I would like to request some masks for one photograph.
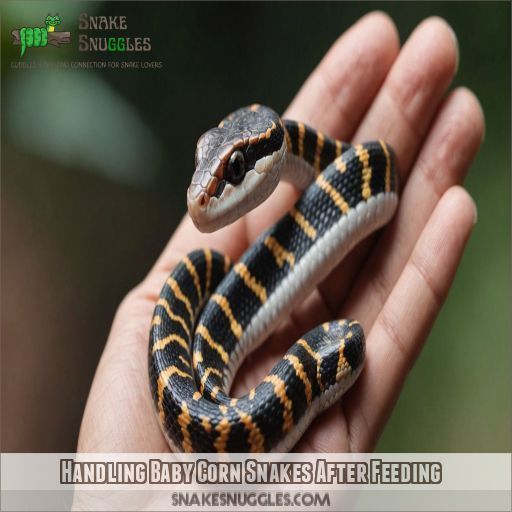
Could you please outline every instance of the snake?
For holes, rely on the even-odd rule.
[[[61,24],[61,19],[58,13],[54,16],[48,14],[45,20],[45,27],[24,27],[19,30],[19,36],[21,48],[20,53],[20,58],[22,58],[26,52],[26,48],[35,47],[45,47],[48,43],[48,33],[55,32],[55,27]]]
[[[339,400],[361,374],[365,358],[365,337],[361,323],[350,319],[337,319],[322,323],[299,338],[256,387],[239,397],[230,396],[230,388],[239,367],[249,354],[262,344],[287,316],[294,311],[333,270],[354,246],[391,220],[398,205],[398,184],[395,155],[391,147],[381,140],[352,145],[332,138],[302,122],[282,118],[271,108],[256,104],[235,110],[198,139],[196,150],[195,169],[187,193],[188,213],[200,232],[213,232],[236,221],[268,198],[281,180],[293,183],[302,193],[293,208],[263,233],[235,263],[228,256],[207,247],[195,250],[183,257],[167,278],[156,303],[150,327],[148,361],[150,389],[159,423],[171,450],[181,452],[288,452],[293,448],[316,416]]]

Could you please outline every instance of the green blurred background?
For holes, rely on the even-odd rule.
[[[511,450],[511,370],[509,285],[510,227],[510,4],[506,2],[278,3],[124,3],[4,2],[2,6],[2,179],[1,183],[2,213],[2,327],[2,451],[74,451],[84,402],[117,305],[127,291],[141,280],[159,254],[185,210],[185,192],[192,170],[196,138],[234,108],[259,100],[281,112],[335,39],[362,15],[377,8],[393,17],[403,42],[422,19],[435,14],[444,17],[456,31],[460,47],[460,67],[454,84],[470,87],[480,99],[486,116],[486,137],[466,184],[478,205],[478,220],[450,295],[423,352],[412,372],[378,447],[379,451],[442,451],[483,452]],[[128,35],[152,37],[150,60],[163,62],[162,70],[13,69],[19,58],[19,46],[11,46],[10,31],[23,26],[42,26],[47,13],[59,13],[63,21],[59,29],[72,31],[72,43],[63,48],[28,49],[23,63],[109,59],[103,54],[78,54],[76,38],[78,14],[82,12],[128,16]],[[120,58],[140,59],[140,54]]]

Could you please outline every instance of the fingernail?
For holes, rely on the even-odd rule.
[[[480,109],[483,124],[483,128],[481,140],[481,144],[483,144],[485,142],[486,130],[486,125],[485,114],[483,110],[483,108],[480,102],[481,101],[477,101],[478,106]]]
[[[471,197],[473,204],[474,212],[473,225],[476,225],[478,218],[478,212],[477,207],[475,201]]]
[[[459,45],[457,36],[454,30],[451,26],[452,25],[448,25],[449,28],[452,35],[456,51],[455,57],[456,59],[455,64],[454,77],[457,73],[459,68]]]

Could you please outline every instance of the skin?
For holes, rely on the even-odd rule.
[[[406,377],[426,339],[447,295],[476,218],[476,205],[461,185],[484,135],[484,118],[477,98],[464,87],[446,93],[457,69],[458,53],[456,39],[450,27],[438,17],[424,20],[401,48],[395,26],[385,14],[376,11],[362,18],[336,41],[293,100],[285,115],[305,122],[334,137],[355,142],[383,138],[395,148],[401,172],[401,197],[398,213],[381,234],[363,242],[257,352],[250,356],[238,373],[232,392],[237,397],[259,382],[295,339],[312,327],[328,319],[348,317],[360,319],[367,336],[366,367],[357,382],[343,400],[317,418],[295,449],[304,452],[367,452],[373,450],[403,386]],[[169,449],[157,423],[148,387],[147,364],[148,334],[152,312],[163,282],[180,259],[191,250],[205,245],[226,253],[236,260],[264,228],[275,222],[291,206],[299,193],[284,182],[264,204],[232,225],[212,234],[200,234],[186,215],[145,280],[126,296],[117,312],[89,394],[78,442],[78,452],[163,452]]]

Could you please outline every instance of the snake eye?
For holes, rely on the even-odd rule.
[[[245,174],[245,161],[243,153],[238,150],[233,152],[228,162],[225,174],[225,179],[234,184],[237,184],[241,182]]]

